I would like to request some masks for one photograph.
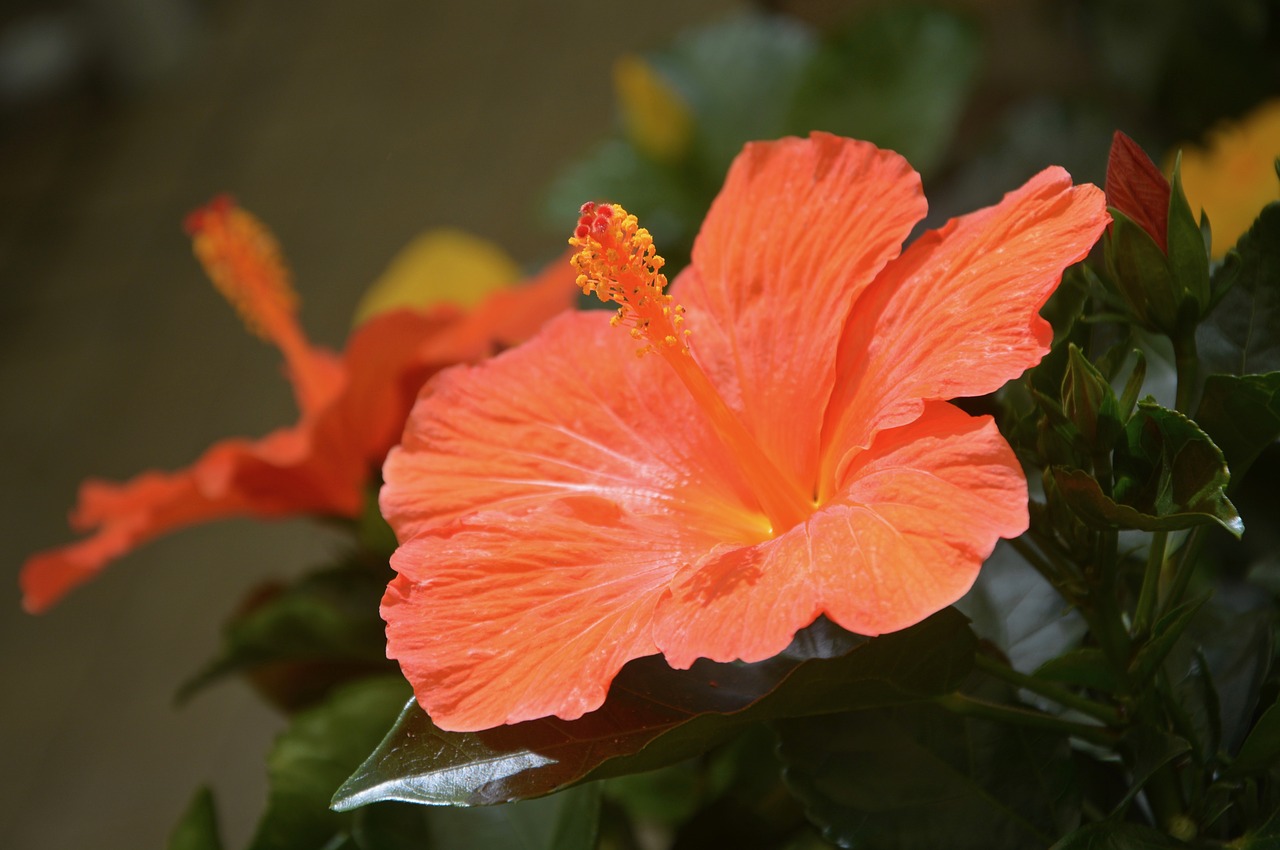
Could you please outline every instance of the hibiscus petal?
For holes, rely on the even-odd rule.
[[[532,341],[479,365],[447,370],[428,383],[410,416],[401,445],[390,452],[385,465],[381,509],[402,541],[475,510],[522,510],[569,495],[590,494],[612,501],[635,515],[667,515],[693,527],[716,530],[736,540],[768,530],[739,471],[668,365],[658,356],[636,357],[634,340],[610,326],[607,313],[571,313],[554,320]]]
[[[381,612],[388,625],[388,657],[398,659],[422,706],[442,729],[469,731],[551,715],[571,720],[602,705],[613,677],[628,660],[657,652],[649,630],[653,609],[678,567],[708,545],[704,539],[662,518],[637,517],[620,509],[612,500],[580,494],[548,502],[527,514],[480,513],[402,544],[391,563],[399,573],[385,594]]]
[[[1037,313],[1057,285],[1066,266],[1085,257],[1109,220],[1102,192],[1092,185],[1072,186],[1069,174],[1052,166],[993,206],[953,220],[939,230],[927,232],[886,268],[855,304],[839,346],[837,379],[824,432],[823,491],[832,486],[845,449],[869,445],[877,431],[907,423],[920,414],[924,400],[971,396],[989,393],[1041,360],[1051,340],[1051,327]]]
[[[746,424],[777,466],[809,488],[816,479],[822,418],[835,376],[832,356],[853,299],[901,249],[902,242],[927,209],[918,176],[901,156],[864,143],[815,132],[810,138],[751,143],[735,161],[694,245],[692,266],[674,283],[673,296],[687,307],[694,352],[728,403],[741,411]]]
[[[191,467],[175,472],[146,471],[123,483],[90,479],[81,486],[77,505],[70,518],[72,527],[91,536],[75,543],[34,555],[24,563],[20,576],[25,608],[34,614],[44,610],[118,558],[157,537],[195,524],[233,516],[252,515],[265,518],[301,513],[353,515],[359,511],[362,480],[354,484],[336,479],[330,458],[311,450],[311,433],[302,426],[277,430],[258,440],[230,439],[213,444]]]
[[[25,610],[32,613],[44,611],[68,592],[93,577],[112,561],[150,540],[175,529],[218,517],[228,516],[244,511],[244,502],[235,493],[212,497],[202,491],[198,481],[198,469],[194,467],[178,473],[146,472],[121,485],[89,479],[81,487],[78,504],[72,515],[72,526],[83,531],[96,530],[88,537],[78,542],[34,555],[24,563],[19,578]],[[223,462],[219,451],[214,462]]]
[[[846,629],[869,636],[904,629],[957,600],[967,591],[998,538],[1015,536],[1027,528],[1026,484],[1015,457],[989,417],[971,417],[949,404],[934,402],[912,424],[884,433],[846,469],[837,497],[803,524],[774,540],[748,547],[729,547],[681,571],[672,584],[672,596],[660,604],[653,629],[656,642],[672,666],[687,667],[699,656],[720,660],[765,660],[785,648],[795,633],[823,613]]]

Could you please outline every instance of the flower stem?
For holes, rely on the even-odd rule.
[[[985,701],[957,692],[933,698],[936,704],[957,715],[980,718],[1013,725],[1059,732],[1105,747],[1114,746],[1119,737],[1105,727],[1069,721],[1052,715],[1037,711]]]
[[[1114,708],[1081,696],[1053,683],[1020,672],[986,655],[979,654],[974,658],[977,668],[1016,687],[1030,691],[1068,708],[1074,709],[1112,726],[1119,726],[1123,722],[1120,714]]]
[[[1175,407],[1179,412],[1190,415],[1190,406],[1195,388],[1199,364],[1194,325],[1189,330],[1175,335],[1171,339],[1175,356],[1176,384]]]
[[[1205,538],[1205,526],[1198,526],[1192,529],[1183,545],[1171,578],[1167,583],[1163,582],[1164,590],[1161,594],[1162,609],[1166,611],[1175,607],[1180,603],[1188,585]]]
[[[1132,626],[1132,633],[1135,638],[1146,634],[1150,628],[1157,603],[1159,584],[1164,562],[1168,533],[1164,531],[1157,531],[1152,535],[1145,571]]]

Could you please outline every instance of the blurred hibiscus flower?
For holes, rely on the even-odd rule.
[[[1019,535],[1027,526],[1026,483],[1018,464],[990,417],[972,417],[944,400],[989,393],[1040,360],[1052,333],[1038,312],[1069,264],[1085,256],[1108,221],[1101,192],[1051,167],[992,207],[958,219],[900,249],[926,208],[918,176],[901,156],[861,142],[818,134],[746,146],[705,219],[689,265],[666,294],[662,263],[647,232],[618,206],[587,204],[573,239],[582,288],[621,306],[615,317],[589,312],[559,317],[528,343],[476,366],[446,370],[425,386],[399,446],[387,457],[380,505],[401,541],[382,609],[390,647],[424,708],[443,729],[474,730],[550,715],[571,719],[600,706],[617,671],[630,659],[661,652],[675,668],[699,658],[754,661],[775,655],[822,613],[848,630],[871,635],[905,628],[964,595],[998,538]]]
[[[1197,214],[1201,209],[1208,216],[1212,235],[1211,255],[1216,259],[1223,257],[1249,229],[1267,203],[1280,200],[1280,179],[1276,163],[1280,156],[1280,98],[1261,104],[1236,124],[1224,124],[1211,132],[1204,147],[1188,147],[1182,151],[1181,177],[1192,211]]]
[[[192,466],[177,472],[147,471],[124,483],[86,480],[70,518],[72,528],[90,535],[81,541],[30,557],[19,576],[27,611],[41,612],[115,559],[159,535],[203,521],[241,515],[270,518],[305,514],[357,518],[387,450],[396,443],[419,386],[435,371],[458,362],[480,360],[531,335],[548,317],[572,305],[572,271],[562,259],[525,286],[505,287],[510,262],[489,244],[448,232],[414,245],[412,262],[399,262],[371,292],[365,313],[381,309],[357,327],[341,356],[310,343],[296,320],[296,297],[275,239],[257,219],[223,196],[191,214],[187,222],[196,254],[220,292],[237,307],[249,328],[281,349],[301,414],[298,422],[255,440],[235,438],[213,444]],[[471,276],[489,295],[472,310],[435,300],[434,293],[458,293],[458,279],[434,280],[440,270]]]

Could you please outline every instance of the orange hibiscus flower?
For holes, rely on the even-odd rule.
[[[196,254],[218,289],[239,309],[249,328],[281,349],[301,413],[299,422],[255,440],[231,439],[214,444],[189,468],[175,472],[148,471],[123,484],[88,479],[82,486],[70,525],[91,535],[79,542],[30,557],[19,576],[26,610],[39,613],[113,561],[156,536],[196,523],[239,514],[266,518],[305,514],[356,518],[387,450],[396,443],[417,390],[428,377],[445,366],[484,358],[531,335],[548,317],[572,305],[572,271],[562,262],[551,267],[529,285],[495,293],[469,313],[446,303],[422,311],[402,309],[376,315],[355,330],[342,356],[310,344],[296,320],[296,298],[276,242],[259,221],[224,197],[193,213],[187,222]]]
[[[427,384],[386,464],[380,505],[401,540],[382,607],[390,646],[425,709],[443,729],[474,730],[550,715],[573,719],[600,706],[617,671],[630,659],[658,653],[680,669],[699,659],[758,661],[776,654],[820,614],[867,636],[902,629],[960,598],[997,541],[1027,528],[1027,483],[990,417],[972,417],[944,400],[989,393],[1040,360],[1052,333],[1038,312],[1069,264],[1085,256],[1108,221],[1101,191],[1073,185],[1063,169],[1048,168],[993,207],[964,216],[900,249],[926,207],[918,176],[900,156],[861,142],[818,134],[751,145],[737,158],[670,295],[649,234],[618,206],[586,204],[573,240],[580,286],[620,306],[615,317],[589,312],[558,317],[529,342],[480,365],[447,370]]]

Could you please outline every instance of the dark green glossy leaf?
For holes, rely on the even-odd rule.
[[[800,634],[786,653],[756,664],[698,662],[688,671],[671,670],[659,656],[635,660],[619,672],[604,707],[573,722],[549,718],[473,733],[439,731],[413,701],[406,707],[384,740],[334,796],[333,806],[342,811],[382,799],[453,805],[489,804],[540,796],[582,781],[655,769],[701,753],[759,721],[867,706],[900,705],[953,689],[971,666],[975,640],[962,615],[948,608],[912,628],[870,640],[851,635],[822,620]]]
[[[1207,371],[1238,375],[1257,374],[1280,371],[1280,202],[1274,202],[1265,207],[1251,229],[1242,237],[1212,278],[1215,292],[1226,290],[1221,301],[1198,330],[1197,341],[1200,357]]]
[[[973,631],[982,638],[993,642],[1008,659],[1013,667],[1020,670],[1032,669],[1077,645],[1086,630],[1079,613],[1069,607],[1049,583],[1005,542],[1001,541],[983,566],[973,587],[955,606],[971,619]]]
[[[1211,747],[1216,736],[1227,752],[1236,752],[1252,722],[1273,655],[1275,607],[1271,597],[1254,586],[1232,582],[1218,585],[1209,601],[1199,611],[1165,662],[1166,672],[1173,684],[1186,683],[1183,702],[1193,724],[1211,731],[1215,721],[1211,715],[1216,713],[1220,733],[1204,743]],[[1205,706],[1206,717],[1198,718],[1197,692],[1206,689],[1193,681],[1198,677],[1206,679],[1216,698],[1216,707]]]
[[[1105,655],[1100,649],[1090,647],[1070,651],[1047,661],[1034,672],[1036,676],[1047,680],[1089,688],[1106,693],[1114,694],[1119,690],[1122,681]]]
[[[216,811],[213,795],[210,789],[202,788],[196,793],[182,817],[171,832],[167,846],[168,850],[223,850],[223,846],[219,833]]]
[[[1280,371],[1257,375],[1236,376],[1219,374],[1209,376],[1206,381],[1196,417],[1198,423],[1221,449],[1229,466],[1233,485],[1237,485],[1261,452],[1280,437]]]
[[[1229,777],[1238,778],[1259,771],[1265,771],[1275,766],[1280,760],[1280,703],[1275,703],[1264,712],[1245,740],[1227,773]]]
[[[890,709],[877,709],[779,723],[779,752],[786,767],[784,777],[826,839],[845,847],[873,847],[879,850],[946,850],[1002,848],[1042,848],[1079,822],[1079,800],[1067,741],[1056,734],[954,715],[929,703]]]
[[[1186,846],[1163,832],[1138,824],[1114,821],[1103,821],[1086,825],[1066,836],[1053,845],[1049,850],[1177,850]]]
[[[181,687],[178,699],[184,699],[228,674],[253,671],[262,677],[264,686],[286,709],[308,704],[322,696],[330,686],[357,673],[392,672],[395,666],[386,660],[384,625],[376,613],[389,576],[365,566],[354,565],[325,569],[306,576],[288,587],[265,587],[248,604],[246,610],[226,624],[221,651],[205,668]]]
[[[818,129],[865,140],[902,153],[918,170],[927,173],[942,163],[979,70],[981,57],[978,32],[967,20],[941,9],[910,5],[887,5],[858,18],[852,26],[825,46],[814,60],[797,103],[795,126],[805,130]]]
[[[1161,531],[1176,530],[1214,522],[1239,537],[1244,527],[1234,506],[1224,493],[1230,477],[1221,451],[1196,424],[1184,415],[1144,400],[1127,423],[1124,438],[1112,456],[1116,479],[1112,497],[1104,493],[1098,482],[1082,470],[1057,467],[1052,472],[1059,491],[1080,518],[1094,527]]]
[[[322,704],[296,715],[291,724],[274,745],[268,757],[269,793],[268,806],[250,845],[250,850],[314,850],[349,831],[351,815],[329,811],[328,804],[334,790],[375,744],[409,694],[408,684],[397,677],[380,677],[349,684],[333,692]]]

